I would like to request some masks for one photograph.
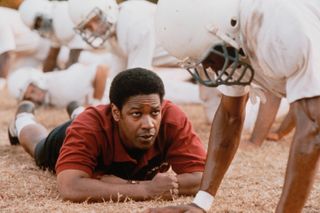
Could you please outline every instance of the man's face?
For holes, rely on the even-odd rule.
[[[123,107],[121,111],[114,105],[112,105],[113,109],[112,109],[115,120],[118,121],[119,127],[119,132],[121,140],[124,145],[127,149],[139,149],[144,150],[148,149],[153,146],[155,140],[158,133],[161,121],[161,105],[160,98],[158,94],[152,94],[148,95],[141,95],[130,97]]]
[[[30,84],[27,88],[24,94],[23,100],[29,100],[35,103],[40,105],[44,103],[45,98],[45,94],[46,92],[35,85],[34,84]]]
[[[100,16],[97,15],[88,20],[84,26],[84,29],[89,31],[91,32],[95,35],[102,35],[106,33],[107,29],[105,25],[104,26],[103,21]]]
[[[114,28],[113,29],[114,24],[109,22],[108,21],[105,14],[100,10],[98,9],[93,9],[95,10],[91,11],[87,18],[80,23],[76,28],[76,32],[90,45],[95,48],[98,48],[102,46],[107,39],[111,36],[112,36]]]

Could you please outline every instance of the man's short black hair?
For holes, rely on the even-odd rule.
[[[128,99],[133,96],[141,95],[158,94],[161,102],[162,102],[165,91],[163,83],[161,79],[157,74],[152,71],[142,68],[133,68],[121,72],[117,75],[116,75],[111,84],[109,96],[110,102],[116,105],[120,110]]]

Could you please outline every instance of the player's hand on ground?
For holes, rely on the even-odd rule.
[[[281,138],[279,134],[274,132],[270,132],[269,134],[268,132],[267,139],[268,140],[277,141],[281,139]]]
[[[148,196],[153,198],[160,197],[163,199],[173,199],[173,196],[178,194],[178,181],[176,175],[173,175],[168,173],[159,173],[150,181],[146,184],[146,189]]]
[[[160,208],[154,208],[148,209],[143,213],[202,213],[206,212],[204,210],[200,208],[195,205],[191,204],[187,205],[173,206],[169,206]]]
[[[240,143],[239,148],[243,150],[250,151],[252,151],[257,149],[262,145],[259,145],[249,140],[242,140]]]

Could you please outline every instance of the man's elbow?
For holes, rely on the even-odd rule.
[[[57,183],[58,191],[60,195],[60,197],[64,200],[75,202],[81,202],[87,200],[87,198],[83,196],[83,194],[81,188],[81,178],[83,177],[73,177],[68,175],[69,171],[64,171],[57,175]]]
[[[181,195],[185,195],[189,196],[190,195],[195,195],[199,189],[201,185],[201,182],[203,173],[201,172],[197,172],[193,173],[190,173],[182,175],[184,180],[183,182],[185,182],[183,187],[179,189]]]
[[[77,192],[72,185],[62,183],[58,183],[58,191],[60,195],[61,198],[66,201],[77,202],[81,202],[85,200],[86,199],[81,198]]]
[[[190,192],[189,190],[190,195],[195,195],[198,191],[200,189],[201,183],[201,176],[200,178],[196,180],[192,186],[190,188]]]

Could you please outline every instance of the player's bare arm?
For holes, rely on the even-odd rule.
[[[257,146],[261,146],[269,131],[271,127],[274,122],[281,103],[281,98],[274,95],[270,92],[266,91],[265,94],[267,99],[266,103],[262,103],[260,104],[256,122],[251,136],[249,142]]]
[[[105,65],[99,65],[97,68],[97,69],[93,83],[93,98],[97,100],[101,100],[103,98],[104,92],[106,85],[106,80],[108,77],[109,72],[109,68]]]
[[[45,72],[49,72],[54,70],[54,68],[56,68],[57,63],[57,59],[60,51],[60,47],[56,48],[57,47],[51,47],[48,53],[47,57],[44,62],[43,67],[43,71]]]
[[[78,60],[82,51],[82,49],[70,49],[69,57],[68,61],[66,65],[66,69],[67,68],[73,64],[77,62],[78,62]]]
[[[271,132],[267,135],[267,139],[270,140],[277,141],[284,137],[286,135],[290,133],[293,128],[295,128],[295,120],[294,113],[292,109],[292,107],[290,107],[289,111],[281,123],[279,127],[275,132]]]
[[[8,51],[2,54],[0,54],[0,78],[6,78],[8,74],[10,67],[13,61],[15,55],[14,52],[10,51]]]
[[[158,173],[151,181],[130,181],[114,176],[109,176],[105,175],[96,179],[91,177],[85,172],[78,170],[65,170],[57,175],[58,185],[58,189],[63,199],[70,200],[70,201],[79,202],[87,200],[99,201],[106,200],[123,200],[127,197],[136,200],[144,200],[156,198],[171,199],[174,195],[183,194],[187,195],[191,193],[195,193],[198,189],[201,177],[201,173],[197,172],[188,174],[174,175],[166,173]],[[187,184],[192,185],[191,190],[187,188]]]
[[[206,168],[200,189],[208,192],[213,195],[215,195],[217,191],[221,181],[234,156],[239,145],[241,132],[245,113],[244,109],[248,98],[247,96],[238,97],[234,97],[222,96],[222,100],[212,124],[211,134],[209,139],[208,154],[206,162]]]

